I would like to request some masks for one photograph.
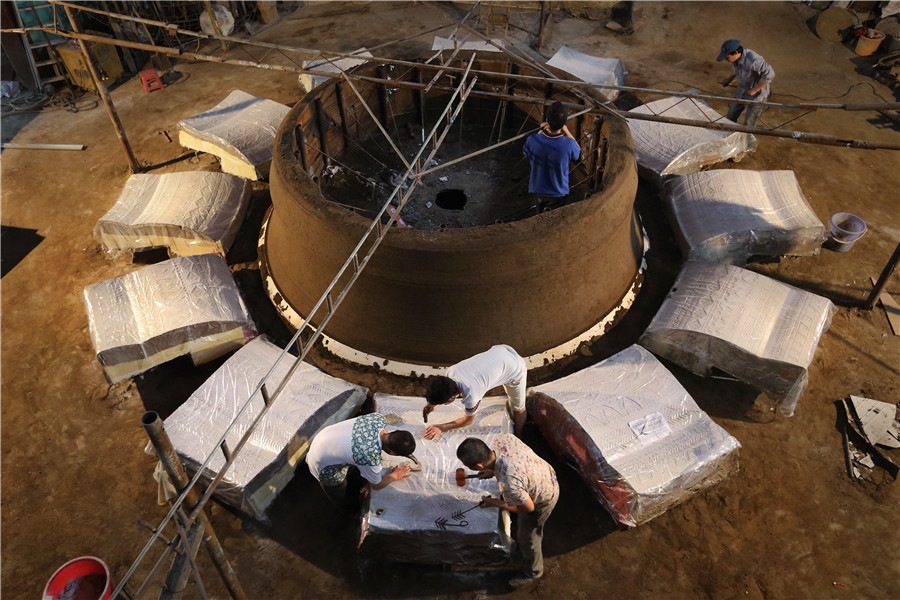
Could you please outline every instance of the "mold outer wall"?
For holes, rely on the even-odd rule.
[[[643,240],[633,207],[638,181],[632,141],[626,122],[607,116],[604,126],[610,145],[599,191],[582,201],[520,221],[461,229],[427,230],[392,228],[326,327],[325,335],[359,351],[393,360],[432,365],[449,365],[500,343],[510,344],[521,356],[538,354],[578,336],[615,308],[632,287],[640,266]],[[273,206],[265,237],[266,270],[293,311],[307,316],[361,238],[371,222],[329,201],[292,154],[292,129],[305,105],[301,100],[287,116],[277,133],[270,185]],[[335,289],[334,299],[351,274],[349,269]]]

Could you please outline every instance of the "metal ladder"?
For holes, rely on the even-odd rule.
[[[27,50],[27,57],[35,81],[39,91],[45,84],[60,81],[66,81],[66,70],[54,47],[66,42],[65,38],[50,39],[50,34],[41,31],[42,41],[38,42],[33,41],[30,34],[22,34],[23,42]],[[42,18],[40,13],[41,9],[51,9],[53,27],[56,28],[56,8],[48,2],[38,3],[27,1],[17,0],[13,5],[17,21],[20,27],[35,26],[44,27],[48,24]]]

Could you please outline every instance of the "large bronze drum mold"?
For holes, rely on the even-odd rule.
[[[624,298],[635,294],[644,245],[641,228],[633,206],[638,182],[631,137],[626,123],[615,116],[588,117],[569,124],[584,149],[596,147],[597,158],[586,157],[581,175],[596,167],[596,183],[583,200],[520,220],[473,227],[424,230],[393,226],[323,332],[331,344],[349,350],[361,362],[396,362],[432,366],[448,365],[502,342],[510,345],[522,355],[543,362],[548,352],[597,329],[595,325],[622,310]],[[270,185],[273,205],[261,236],[260,261],[269,294],[284,318],[296,328],[298,318],[309,313],[372,222],[324,196],[317,182],[326,166],[326,156],[340,157],[349,137],[364,145],[369,137],[382,135],[345,82],[331,80],[310,91],[288,114],[277,133]],[[419,91],[394,87],[389,95],[372,82],[354,82],[373,108],[387,100],[394,115],[413,114],[422,107]],[[496,73],[496,77],[480,74],[476,90],[515,92],[504,77],[512,65],[501,61],[476,61],[474,69]],[[383,78],[385,68],[367,64],[354,71]],[[553,99],[581,103],[570,91],[549,91]],[[536,111],[533,104],[512,102],[509,110]],[[437,86],[428,93],[448,99],[447,89]],[[574,79],[561,71],[560,78]]]

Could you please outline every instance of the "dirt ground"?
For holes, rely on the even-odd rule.
[[[900,403],[900,338],[892,335],[883,310],[858,309],[900,239],[900,152],[851,150],[764,136],[756,153],[729,168],[794,170],[809,202],[823,223],[835,212],[851,212],[865,219],[869,231],[849,252],[783,260],[753,268],[777,279],[832,298],[839,309],[809,368],[809,384],[792,419],[781,418],[753,389],[735,382],[697,378],[672,365],[671,370],[704,409],[743,445],[739,473],[646,524],[620,532],[574,472],[555,459],[533,424],[526,427],[526,440],[557,467],[563,489],[560,504],[548,523],[545,540],[546,576],[535,587],[509,594],[514,597],[692,599],[883,599],[900,595],[900,495],[897,484],[877,469],[864,481],[852,481],[845,470],[834,402],[851,394]],[[105,559],[118,582],[146,543],[149,533],[136,522],[158,523],[163,515],[151,475],[155,460],[142,452],[146,439],[138,420],[146,409],[168,414],[221,363],[195,368],[179,360],[110,389],[93,354],[82,297],[83,287],[139,268],[124,258],[108,259],[90,232],[114,201],[130,172],[103,106],[75,114],[59,111],[26,118],[3,117],[3,138],[22,143],[83,143],[85,152],[5,150],[2,155],[2,225],[34,230],[44,239],[2,278],[2,597],[35,598],[55,569],[71,558],[89,554]],[[736,37],[767,58],[776,71],[773,102],[809,100],[838,103],[894,101],[889,90],[856,70],[869,63],[847,47],[818,39],[808,25],[818,11],[801,3],[728,2],[724,3],[637,3],[633,35],[616,35],[598,22],[554,13],[545,49],[546,58],[564,44],[590,54],[621,58],[629,71],[628,85],[716,92],[729,69],[714,60],[722,40]],[[333,513],[304,467],[272,510],[272,527],[241,519],[217,504],[211,507],[212,522],[249,598],[441,597],[474,598],[505,594],[502,571],[358,563],[355,555],[354,526]],[[216,64],[179,62],[176,67],[190,78],[159,92],[144,95],[136,78],[116,88],[112,96],[137,157],[148,166],[184,158],[155,169],[154,173],[219,168],[209,155],[192,156],[160,132],[174,137],[178,120],[209,108],[234,88],[289,104],[300,98],[296,75]],[[439,12],[422,5],[352,2],[303,5],[257,35],[259,39],[323,49],[349,50],[407,36],[446,22]],[[647,289],[615,331],[552,375],[580,369],[633,343],[654,313],[678,269],[678,253],[667,224],[649,218],[652,245]],[[820,110],[792,122],[786,128],[896,144],[900,136],[875,113]],[[328,371],[379,391],[418,394],[417,382],[354,370],[318,354],[313,360]],[[264,184],[256,184],[251,212],[229,263],[252,263],[255,231],[269,198]],[[537,29],[537,12],[514,9],[510,36],[526,43]],[[280,340],[286,335],[270,309],[257,302],[253,316],[260,328]],[[199,563],[210,598],[228,596],[203,553]],[[257,270],[241,267],[235,275],[245,296],[261,294]],[[660,215],[655,190],[642,182],[637,204],[644,215]],[[778,125],[797,114],[773,110],[762,115],[767,125]],[[158,555],[156,551],[138,569],[134,590]],[[431,38],[402,44],[427,54]],[[900,295],[900,279],[894,274],[887,291]],[[552,376],[537,372],[531,382]],[[188,597],[200,597],[192,583]]]

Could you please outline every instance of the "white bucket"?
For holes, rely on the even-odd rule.
[[[849,213],[836,213],[830,219],[828,229],[828,237],[823,246],[828,249],[837,252],[846,252],[850,250],[855,242],[866,233],[867,227],[865,223],[861,218]]]

